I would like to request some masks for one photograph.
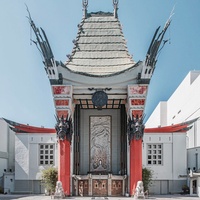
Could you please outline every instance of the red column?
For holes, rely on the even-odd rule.
[[[59,140],[58,149],[58,180],[62,182],[62,184],[64,191],[65,195],[70,195],[70,142],[67,140]]]
[[[136,140],[135,138],[130,141],[130,192],[131,196],[134,195],[136,186],[138,181],[142,181],[142,139]]]

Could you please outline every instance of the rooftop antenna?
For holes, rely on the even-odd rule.
[[[117,13],[119,0],[113,0],[114,12],[114,17],[117,18],[118,16],[118,14]]]
[[[88,4],[88,0],[82,0],[83,10],[83,15],[86,20],[87,17],[87,10]]]

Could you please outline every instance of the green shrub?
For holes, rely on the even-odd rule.
[[[143,168],[142,171],[142,179],[144,188],[144,192],[145,191],[149,190],[149,187],[152,183],[152,177],[153,173],[152,170],[151,170],[147,168]]]
[[[42,183],[45,187],[45,188],[49,193],[49,195],[55,192],[56,184],[56,183],[58,179],[58,173],[57,169],[53,167],[49,167],[49,168],[42,170]]]

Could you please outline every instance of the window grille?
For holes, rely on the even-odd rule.
[[[54,165],[54,145],[52,144],[40,144],[39,147],[39,164],[42,165]]]
[[[163,156],[163,149],[162,144],[147,144],[147,164],[150,165],[161,165],[163,164],[162,160]]]

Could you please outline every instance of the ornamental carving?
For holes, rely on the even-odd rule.
[[[130,144],[131,140],[136,139],[134,140],[139,140],[143,138],[144,128],[143,121],[143,117],[138,117],[138,114],[135,118],[133,115],[132,119],[130,118],[129,118],[127,126],[128,138],[129,138],[129,142]]]
[[[91,116],[90,119],[90,171],[95,172],[104,171],[109,172],[111,169],[111,161],[110,163],[111,155],[111,116]]]
[[[70,117],[65,119],[64,118],[63,116],[60,118],[57,117],[57,125],[56,123],[55,127],[57,134],[57,138],[58,136],[59,140],[68,140],[70,143],[71,141],[73,131],[72,126],[72,119]]]

